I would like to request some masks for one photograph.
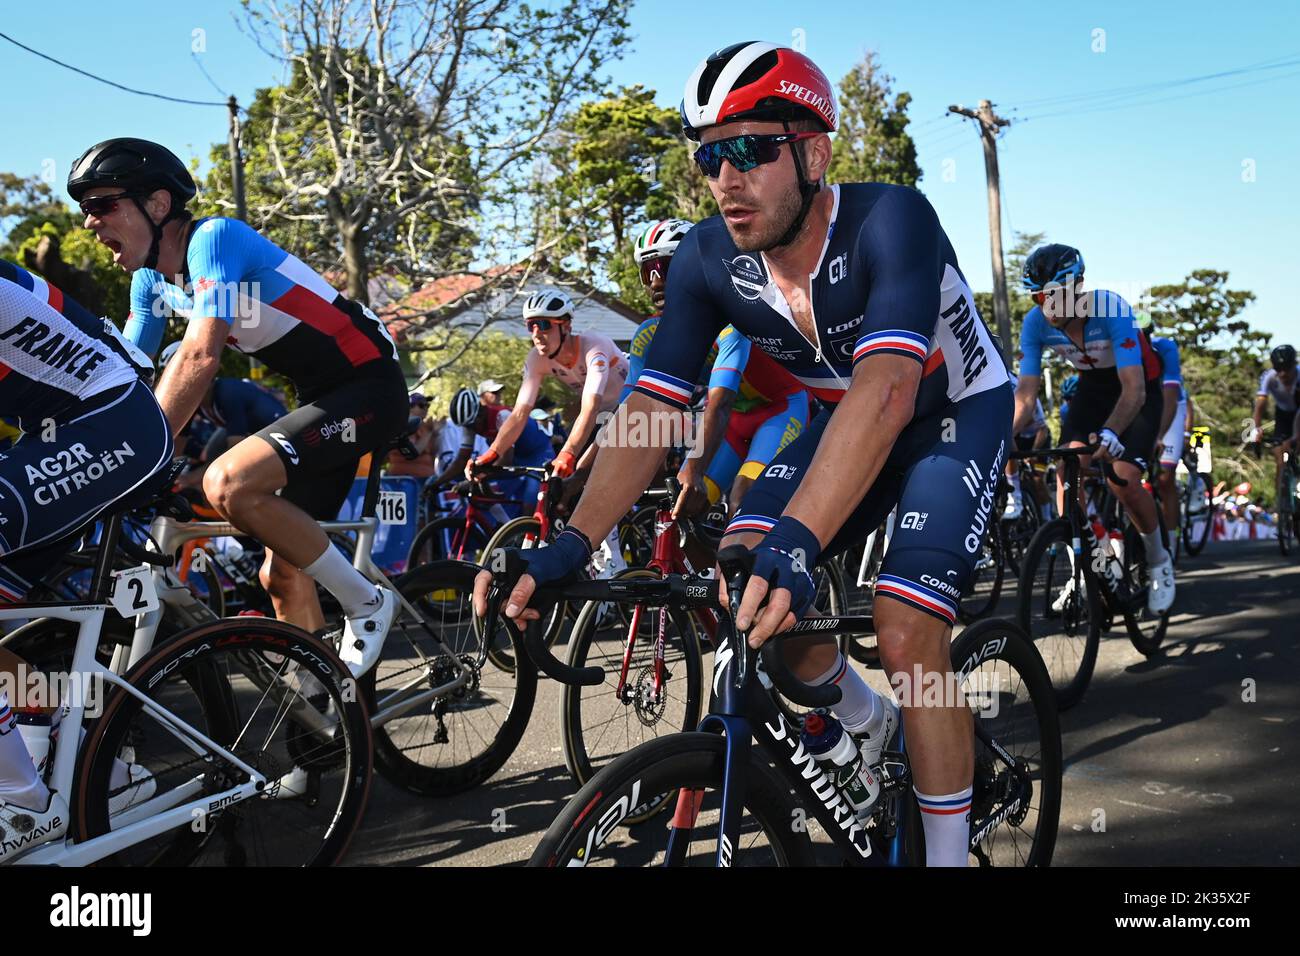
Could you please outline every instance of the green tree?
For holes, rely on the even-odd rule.
[[[1031,251],[1045,241],[1045,234],[1016,232],[1006,256],[1006,275],[1012,340],[1007,351],[1013,357],[1017,368],[1018,364],[1020,333],[1024,317],[1035,304],[1024,291],[1020,282],[1025,260]],[[993,295],[991,291],[975,293],[976,306],[981,316],[995,334]],[[1053,385],[1060,384],[1058,379]]]
[[[612,263],[610,258],[626,252],[634,237],[633,230],[645,222],[647,205],[664,158],[682,139],[676,111],[655,106],[654,92],[638,85],[622,90],[614,97],[582,104],[565,119],[547,149],[548,162],[554,173],[543,193],[538,242],[548,247],[548,258],[558,261],[574,260],[576,272],[589,282],[627,288],[629,254],[623,254],[621,263]]]
[[[1168,336],[1178,344],[1185,387],[1194,402],[1199,423],[1211,429],[1215,478],[1234,485],[1246,479],[1270,502],[1273,497],[1273,466],[1270,458],[1264,464],[1252,458],[1245,446],[1257,384],[1266,362],[1270,334],[1253,329],[1241,315],[1256,297],[1251,291],[1229,289],[1227,271],[1199,268],[1179,282],[1154,286],[1142,298],[1153,319],[1153,334]]]
[[[53,225],[60,236],[79,224],[79,220],[45,180],[39,176],[21,177],[12,173],[2,172],[0,176],[0,235],[5,236],[0,248],[0,255],[12,259],[17,258],[17,250],[46,223]]]
[[[923,174],[917,162],[915,145],[906,129],[911,119],[905,114],[912,98],[908,92],[893,93],[894,78],[883,71],[876,53],[870,50],[840,81],[838,98],[839,122],[828,179],[832,182],[879,182],[916,186]]]

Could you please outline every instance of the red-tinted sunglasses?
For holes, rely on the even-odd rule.
[[[650,286],[654,275],[658,274],[665,282],[671,258],[667,256],[660,256],[645,261],[640,264],[640,274],[643,285]]]
[[[114,212],[122,200],[137,197],[142,194],[131,192],[124,192],[119,194],[86,198],[78,204],[84,215],[101,219]]]

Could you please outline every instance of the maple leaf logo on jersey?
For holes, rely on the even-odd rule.
[[[1136,342],[1132,338],[1128,338],[1120,343],[1121,348],[1127,349],[1131,349],[1136,346]]]
[[[201,277],[194,282],[194,290],[198,293],[202,293],[207,291],[216,285],[216,280],[205,277]]]
[[[1098,360],[1092,356],[1086,354],[1081,357],[1080,361],[1087,365],[1091,366],[1095,366],[1097,364]]]

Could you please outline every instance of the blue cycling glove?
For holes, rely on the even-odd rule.
[[[532,577],[538,585],[567,582],[581,579],[592,554],[593,549],[588,539],[579,531],[569,526],[545,547],[517,550],[525,566],[524,571]]]
[[[787,516],[781,518],[773,528],[753,550],[754,558],[752,575],[766,581],[770,589],[785,588],[791,595],[790,609],[798,621],[813,603],[817,589],[809,570],[815,565],[821,549],[818,539],[808,528],[796,519]]]

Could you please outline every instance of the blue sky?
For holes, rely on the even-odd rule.
[[[935,205],[975,288],[991,286],[983,159],[974,128],[944,113],[950,102],[973,106],[985,96],[1015,122],[1000,141],[1005,233],[1037,230],[1082,248],[1091,282],[1127,293],[1141,285],[1176,280],[1198,266],[1227,269],[1232,287],[1255,290],[1258,300],[1246,315],[1256,327],[1300,341],[1300,314],[1285,279],[1298,273],[1295,232],[1300,225],[1300,123],[1296,119],[1300,63],[1144,93],[1099,97],[1105,91],[1249,67],[1300,55],[1300,18],[1289,0],[1240,5],[1212,1],[1084,4],[918,2],[885,6],[850,0],[802,4],[747,0],[641,0],[633,12],[633,49],[611,71],[616,85],[639,83],[657,90],[660,103],[676,105],[689,70],[711,50],[743,38],[801,43],[835,81],[867,50],[876,50],[898,89],[912,92],[913,129],[924,174],[921,187]],[[247,103],[256,88],[279,81],[281,68],[238,29],[234,3],[135,2],[131,17],[106,17],[101,3],[57,0],[7,9],[2,30],[24,43],[127,85],[201,100],[220,100],[231,92]],[[222,108],[186,106],[128,95],[77,76],[0,41],[0,88],[7,90],[7,136],[0,138],[0,170],[51,174],[61,185],[69,162],[88,144],[116,134],[162,139],[183,155],[206,155],[211,142],[225,140],[226,114]],[[199,71],[197,57],[220,91]]]

